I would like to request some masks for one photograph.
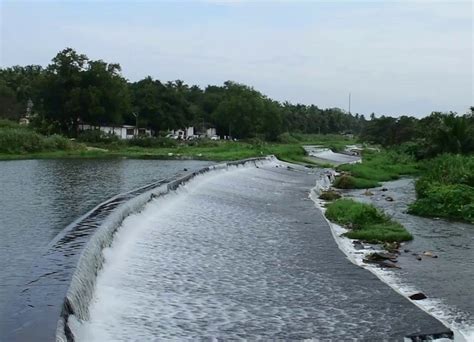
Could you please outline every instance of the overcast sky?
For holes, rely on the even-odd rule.
[[[42,1],[0,0],[1,42],[0,66],[36,64],[46,66],[57,52],[66,47],[71,47],[91,58],[120,63],[125,77],[134,81],[149,75],[163,81],[181,79],[190,84],[205,86],[231,80],[250,85],[276,100],[348,109],[348,93],[352,92],[352,111],[364,114],[376,113],[397,116],[407,114],[420,117],[435,111],[455,111],[463,113],[473,104],[473,6],[471,1],[351,1],[219,1],[215,0],[175,1],[67,1]]]

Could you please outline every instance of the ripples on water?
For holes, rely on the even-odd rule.
[[[32,267],[50,241],[71,222],[101,202],[115,195],[182,172],[184,168],[195,169],[211,164],[208,162],[188,161],[127,160],[121,159],[99,160],[62,160],[0,161],[0,268],[1,272],[0,285],[0,317],[4,319],[11,316],[12,311],[19,309],[15,300],[21,286],[28,282]]]
[[[90,319],[84,322],[69,320],[78,341],[135,341],[220,338],[227,339],[290,339],[323,338],[337,340],[359,339],[364,340],[400,340],[401,336],[428,327],[440,328],[439,324],[376,279],[368,272],[352,265],[336,247],[327,224],[308,198],[309,184],[314,184],[315,176],[288,172],[272,165],[264,168],[244,168],[201,176],[177,191],[149,203],[141,213],[127,217],[116,234],[111,247],[104,250],[105,263],[97,278],[95,294],[90,307]]]

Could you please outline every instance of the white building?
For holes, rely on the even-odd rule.
[[[135,126],[131,125],[104,126],[95,126],[87,124],[79,124],[79,131],[94,130],[99,130],[107,134],[112,134],[116,135],[121,139],[131,139],[137,136],[151,136],[153,132],[149,129],[145,128],[136,128]]]
[[[183,128],[185,129],[170,130],[168,135],[167,136],[167,137],[176,139],[181,140],[188,140],[198,138],[213,138],[217,137],[217,133],[215,128],[208,128],[204,131],[200,131],[195,129],[192,125],[188,127]]]

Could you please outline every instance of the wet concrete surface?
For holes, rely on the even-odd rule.
[[[264,166],[234,169],[204,175],[192,181],[177,192],[151,201],[143,211],[126,219],[117,234],[111,247],[104,251],[105,263],[98,276],[89,319],[72,325],[73,332],[79,341],[112,341],[178,339],[296,339],[378,341],[402,341],[405,335],[447,330],[441,323],[395,292],[370,272],[351,263],[337,247],[325,218],[308,197],[309,190],[314,186],[318,172],[300,168],[287,169],[278,163],[269,163]]]

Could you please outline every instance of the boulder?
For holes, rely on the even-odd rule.
[[[383,192],[388,191],[388,189],[384,187],[380,190],[383,191],[385,191]]]
[[[393,202],[394,200],[392,197],[388,196],[386,196],[385,199],[386,201]]]

